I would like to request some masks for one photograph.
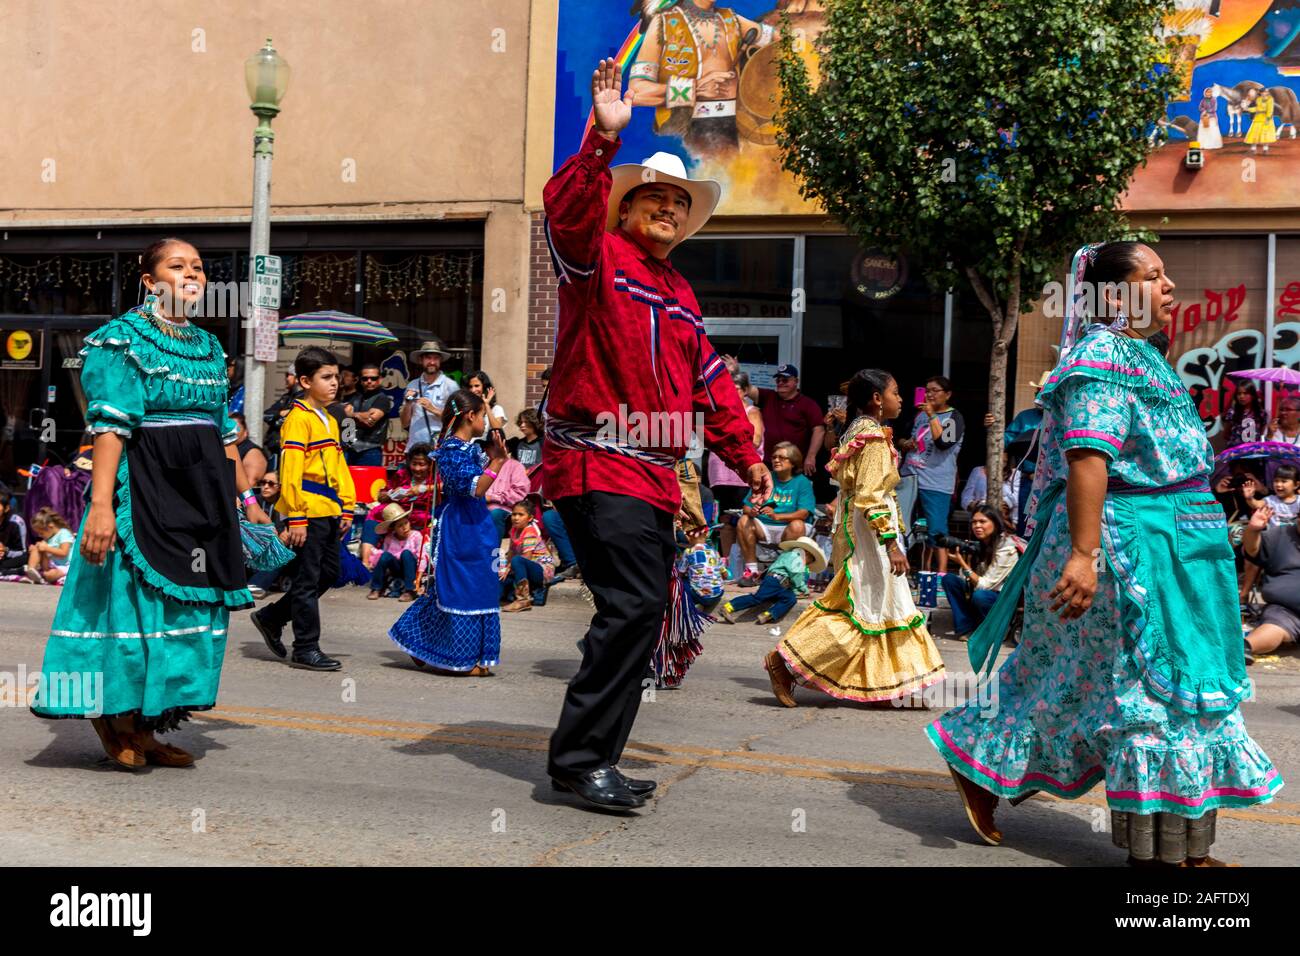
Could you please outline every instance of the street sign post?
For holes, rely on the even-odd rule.
[[[278,310],[280,306],[281,278],[281,257],[272,255],[255,255],[254,260],[254,284],[252,304],[253,308]]]

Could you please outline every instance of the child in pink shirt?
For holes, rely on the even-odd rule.
[[[380,536],[379,545],[371,554],[373,571],[368,599],[377,600],[387,584],[389,575],[402,580],[401,602],[409,602],[415,599],[415,579],[423,537],[420,532],[413,529],[409,517],[409,513],[396,504],[385,505],[376,531]]]
[[[555,573],[555,563],[536,517],[533,504],[529,499],[515,505],[511,514],[511,528],[509,534],[511,544],[509,562],[503,562],[499,573],[502,581],[501,601],[507,603],[513,593],[514,600],[501,609],[510,612],[529,610],[533,606],[545,605],[547,588]]]

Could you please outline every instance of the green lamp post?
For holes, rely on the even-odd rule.
[[[245,78],[251,109],[259,120],[254,135],[254,171],[249,270],[249,290],[255,288],[254,272],[256,256],[269,254],[269,217],[271,174],[274,140],[271,121],[280,111],[280,103],[287,89],[290,71],[288,63],[276,52],[269,37],[265,46],[245,61]],[[265,372],[267,363],[258,361],[255,356],[256,322],[246,321],[245,391],[245,410],[249,435],[254,442],[261,444],[263,427],[262,416],[265,409]]]

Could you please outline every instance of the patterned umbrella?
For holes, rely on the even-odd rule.
[[[1222,464],[1243,459],[1289,460],[1300,464],[1300,447],[1286,442],[1253,442],[1240,444],[1224,450],[1216,456],[1216,462]]]
[[[1251,379],[1261,381],[1267,381],[1295,386],[1300,384],[1300,372],[1285,367],[1264,368],[1230,372],[1229,375],[1238,378]]]
[[[280,321],[279,333],[285,338],[326,338],[380,345],[398,342],[397,338],[382,324],[362,317],[334,311],[320,311],[299,314]]]

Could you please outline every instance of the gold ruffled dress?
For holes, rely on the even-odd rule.
[[[838,572],[820,599],[807,608],[776,648],[798,681],[840,699],[868,702],[883,701],[909,696],[944,679],[944,663],[912,598],[906,575],[893,575],[885,547],[901,533],[895,489],[899,481],[898,460],[890,430],[865,417],[853,423],[844,436],[830,466],[840,485],[833,556]]]

